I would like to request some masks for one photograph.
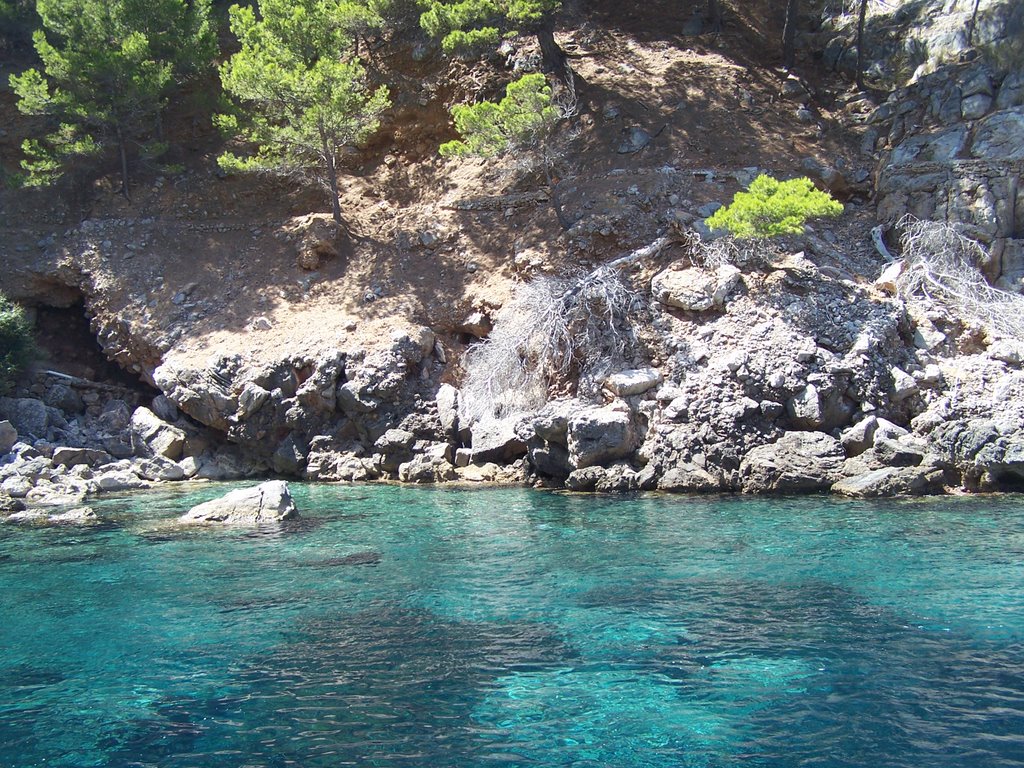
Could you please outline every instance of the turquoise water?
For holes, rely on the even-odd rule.
[[[226,491],[222,485],[193,493],[152,493],[95,505],[112,522],[91,529],[0,526],[0,766],[215,768],[381,766],[583,766],[623,768],[852,766],[877,768],[1024,766],[1024,504],[1012,497],[873,503],[799,499],[568,496],[528,491],[292,486],[305,519],[280,531],[182,530],[172,520],[188,506]]]

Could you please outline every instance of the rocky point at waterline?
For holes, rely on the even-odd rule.
[[[649,45],[641,35],[628,44],[642,67],[599,65],[603,42],[566,22],[559,34],[586,54],[573,63],[589,85],[577,128],[595,140],[571,146],[559,200],[577,218],[562,232],[545,205],[552,195],[526,179],[509,182],[488,165],[434,168],[432,140],[450,136],[449,124],[421,110],[425,92],[406,93],[401,120],[419,125],[410,137],[396,129],[391,153],[354,176],[342,202],[346,218],[369,236],[349,240],[322,214],[289,215],[278,194],[197,166],[137,191],[136,203],[98,198],[89,217],[76,220],[65,199],[1,190],[0,257],[5,290],[35,306],[84,304],[102,351],[156,390],[112,389],[105,384],[40,374],[0,401],[0,510],[44,520],[97,494],[135,490],[164,482],[276,477],[321,481],[478,482],[523,483],[585,491],[832,493],[871,496],[1005,489],[1024,486],[1024,347],[1019,336],[898,288],[903,264],[876,254],[871,231],[908,213],[953,225],[987,247],[980,267],[993,285],[1019,291],[1024,268],[1021,167],[1022,71],[979,49],[970,56],[939,56],[953,43],[933,1],[913,10],[927,20],[929,65],[881,98],[811,68],[850,66],[850,31],[804,30],[805,58],[782,79],[769,63],[754,80],[713,49]],[[522,285],[597,267],[654,243],[663,244],[619,269],[632,301],[624,351],[588,382],[559,371],[542,401],[517,412],[495,391],[495,414],[482,417],[466,389],[468,361],[508,323],[502,314]],[[716,260],[694,246],[693,231],[709,235],[703,220],[762,172],[809,176],[847,203],[847,214],[760,250],[739,245]],[[1019,18],[1020,5],[984,0],[983,44],[1013,45],[991,20]],[[658,124],[649,123],[634,96],[652,89],[665,97]],[[432,70],[430,91],[462,93],[450,73]],[[748,150],[736,137],[765,136],[778,156]],[[723,98],[696,108],[696,86]],[[947,5],[968,20],[963,0]]]

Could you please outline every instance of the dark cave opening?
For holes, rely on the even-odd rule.
[[[149,397],[159,393],[154,388],[106,357],[91,327],[83,299],[79,299],[65,308],[39,304],[35,309],[35,338],[39,354],[38,366],[94,382],[121,386]]]

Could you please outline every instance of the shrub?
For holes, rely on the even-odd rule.
[[[17,376],[32,358],[34,347],[31,326],[22,308],[12,302],[4,295],[0,293],[0,393],[6,393],[11,389]]]
[[[802,233],[805,221],[809,218],[819,216],[835,216],[842,212],[843,206],[826,193],[816,189],[810,179],[803,177],[782,182],[767,175],[760,175],[750,185],[747,192],[738,192],[730,205],[720,209],[705,221],[711,229],[725,229],[738,238],[770,237],[780,235]]]

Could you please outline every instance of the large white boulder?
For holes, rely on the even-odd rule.
[[[208,524],[212,523],[253,525],[270,524],[298,518],[298,513],[285,481],[269,481],[253,487],[234,490],[220,498],[209,501],[194,507],[179,519],[181,523],[194,524]]]

